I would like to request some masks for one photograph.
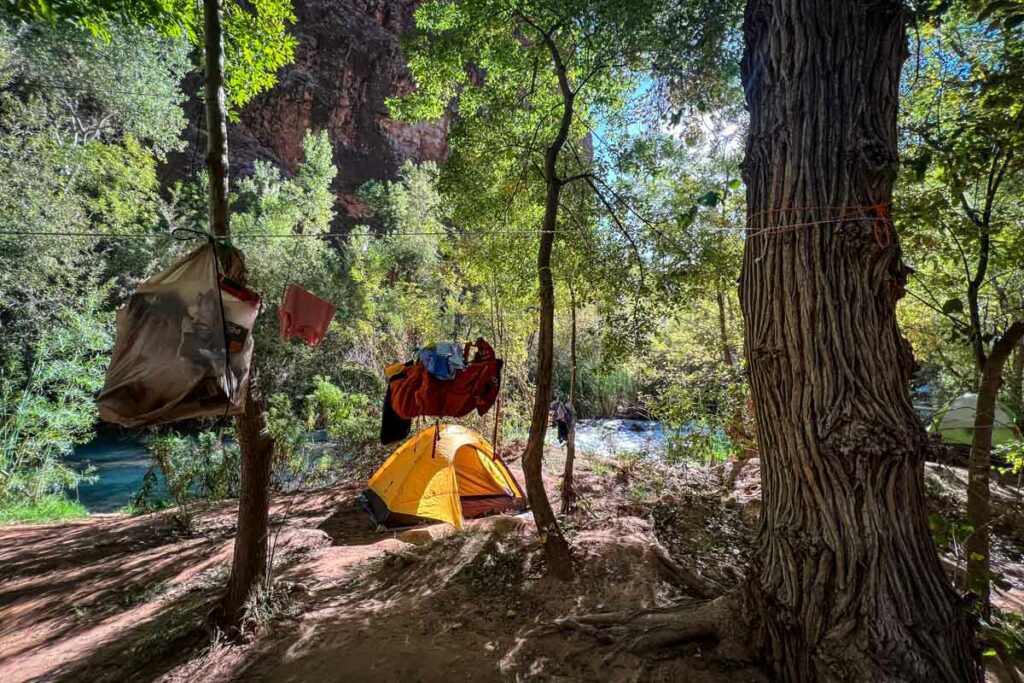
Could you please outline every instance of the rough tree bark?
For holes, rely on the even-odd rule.
[[[991,515],[990,504],[990,483],[992,439],[996,402],[1001,385],[1004,366],[1014,348],[1024,337],[1024,322],[1017,322],[1012,324],[993,345],[982,366],[982,375],[978,390],[969,465],[969,477],[967,493],[967,516],[973,530],[964,543],[967,556],[967,587],[978,595],[978,602],[984,617],[988,618],[990,610],[990,568],[989,527]]]
[[[576,493],[574,485],[575,433],[575,420],[572,420],[567,436],[566,447],[566,459],[564,467],[561,495],[561,514],[569,514],[573,512],[576,506]],[[570,301],[570,357],[568,406],[575,418],[575,403],[577,372],[577,303],[573,278],[576,273],[570,273],[569,283]]]
[[[220,606],[218,620],[222,626],[233,629],[240,625],[246,600],[263,579],[266,571],[270,468],[273,444],[266,432],[265,416],[257,393],[255,376],[251,376],[245,399],[243,412],[236,420],[242,463],[238,526],[234,548],[232,568],[225,595]],[[229,211],[227,202],[229,177],[227,135],[227,112],[224,85],[224,56],[221,17],[221,0],[204,0],[204,23],[205,101],[207,128],[207,163],[210,193],[209,216],[211,233],[221,237],[230,235]]]
[[[763,500],[756,557],[746,592],[758,643],[780,681],[981,681],[981,675],[967,614],[943,572],[927,525],[923,481],[927,438],[908,398],[912,354],[897,326],[895,309],[907,276],[895,238],[886,246],[890,223],[878,219],[890,202],[897,163],[896,124],[900,70],[906,55],[905,17],[897,0],[749,0],[745,13],[742,76],[751,121],[743,170],[748,196],[748,228],[740,292],[745,321],[745,347],[758,422]]]
[[[544,488],[542,466],[545,435],[548,427],[548,417],[552,391],[554,312],[555,304],[551,257],[563,182],[558,173],[558,160],[568,137],[573,116],[574,94],[569,84],[566,68],[559,50],[550,33],[542,33],[542,38],[550,51],[562,94],[562,114],[557,134],[545,151],[544,174],[546,185],[545,210],[542,223],[537,263],[539,283],[540,313],[537,355],[538,360],[536,390],[527,446],[522,459],[528,499],[544,548],[550,574],[560,579],[572,580],[573,571],[569,546],[561,530]]]

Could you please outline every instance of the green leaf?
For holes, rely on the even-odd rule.
[[[964,309],[963,302],[958,298],[950,298],[942,305],[942,312],[948,315],[959,313],[962,313]]]

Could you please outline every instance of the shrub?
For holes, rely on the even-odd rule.
[[[306,399],[307,429],[323,428],[333,443],[335,455],[350,476],[360,477],[369,475],[384,451],[376,444],[381,414],[380,408],[365,395],[346,392],[319,375],[315,380],[315,389]]]
[[[96,411],[91,395],[102,386],[104,353],[109,347],[110,339],[96,312],[99,292],[83,300],[80,310],[62,307],[56,311],[50,325],[27,350],[28,363],[10,356],[5,367],[0,368],[0,507],[38,507],[42,501],[62,497],[67,489],[73,489],[91,477],[91,471],[78,472],[65,465],[62,460],[76,445],[91,440]]]
[[[0,524],[57,522],[86,517],[88,513],[87,509],[78,501],[70,500],[62,496],[50,495],[36,500],[30,503],[0,507]]]
[[[177,509],[176,518],[185,531],[192,532],[195,522],[195,510],[190,504],[198,500],[218,500],[239,495],[240,459],[238,446],[225,444],[218,434],[210,431],[201,432],[197,435],[183,435],[172,431],[152,435],[147,442],[154,466],[163,474],[170,497]]]

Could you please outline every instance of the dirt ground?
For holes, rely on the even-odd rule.
[[[205,510],[196,533],[181,535],[169,513],[137,517],[102,515],[68,524],[0,528],[0,669],[4,683],[40,680],[99,681],[455,681],[470,680],[767,681],[758,668],[708,655],[708,644],[699,642],[658,656],[637,657],[583,633],[554,627],[557,619],[590,613],[666,606],[690,599],[676,566],[695,573],[718,591],[737,583],[750,551],[760,497],[757,462],[672,472],[643,461],[610,462],[582,457],[579,468],[583,510],[569,527],[579,576],[569,585],[542,578],[541,555],[529,514],[473,520],[461,535],[441,524],[392,533],[375,533],[356,501],[359,484],[275,497],[273,508],[276,590],[253,614],[253,634],[247,643],[229,643],[203,626],[225,583],[234,532],[235,505],[231,501]],[[1000,605],[1024,613],[1024,516],[1005,515],[997,532],[996,560],[1009,585],[995,597]],[[929,493],[940,513],[955,514],[962,501],[962,471],[934,467],[929,469]],[[554,500],[561,454],[553,448],[548,457],[548,483]],[[1011,489],[999,490],[1004,503],[1016,505]]]

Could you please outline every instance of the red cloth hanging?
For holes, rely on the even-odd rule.
[[[411,363],[401,372],[392,375],[389,379],[390,407],[399,418],[408,419],[419,416],[434,416],[463,417],[475,409],[481,417],[492,407],[499,393],[503,361],[495,356],[493,349],[485,340],[479,339],[472,345],[478,349],[472,361],[468,359],[470,344],[466,348],[466,367],[458,371],[453,380],[438,380],[419,362]]]
[[[287,288],[278,315],[280,323],[280,332],[283,339],[288,339],[294,336],[298,336],[311,346],[316,346],[323,338],[336,311],[336,307],[329,302],[309,292],[296,284],[290,284]]]

